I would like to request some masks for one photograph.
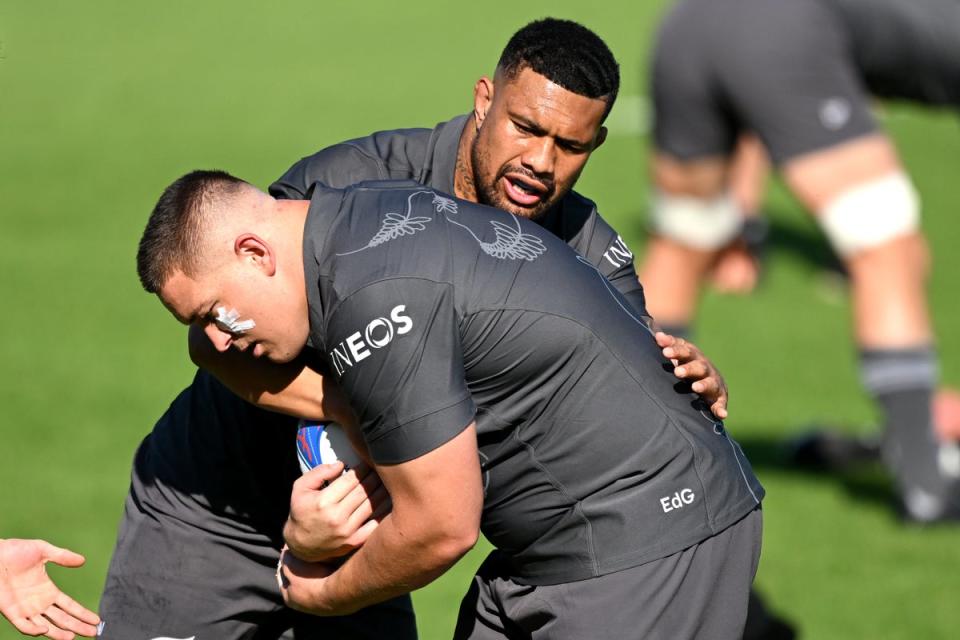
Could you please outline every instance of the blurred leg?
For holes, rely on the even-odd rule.
[[[867,388],[883,408],[885,416],[884,457],[893,472],[907,518],[924,521],[940,519],[956,508],[957,480],[938,462],[942,456],[931,418],[932,396],[937,380],[937,366],[925,289],[929,261],[926,244],[915,223],[917,212],[893,145],[883,134],[874,134],[822,151],[798,157],[784,165],[784,175],[791,189],[810,210],[815,212],[850,273],[854,332],[860,350],[862,375]]]
[[[727,159],[719,158],[684,162],[659,152],[653,159],[653,171],[656,188],[661,197],[656,204],[654,229],[640,271],[640,279],[644,286],[649,310],[659,325],[673,333],[686,331],[695,312],[701,282],[719,250],[726,242],[724,229],[707,231],[702,242],[688,239],[690,235],[696,236],[706,226],[698,222],[698,218],[710,218],[711,203],[724,196],[727,176]],[[689,202],[702,201],[702,213],[692,212],[684,223],[675,226],[672,221],[687,213],[681,210],[677,216],[677,199],[685,199]]]

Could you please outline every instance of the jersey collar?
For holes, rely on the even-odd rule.
[[[320,288],[321,266],[324,246],[326,245],[330,230],[340,211],[344,194],[342,190],[329,188],[317,182],[312,194],[304,227],[303,246],[303,257],[306,292],[309,305],[310,336],[307,342],[308,347],[316,349],[323,345],[316,345],[313,337],[323,325],[323,312],[324,306]]]
[[[454,180],[456,163],[460,139],[471,114],[465,114],[439,124],[434,129],[428,146],[432,148],[432,153],[428,154],[418,182],[448,194],[454,194]]]

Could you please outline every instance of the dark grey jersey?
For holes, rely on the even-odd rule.
[[[298,420],[253,406],[233,394],[211,375],[200,370],[186,389],[174,400],[144,441],[134,462],[133,475],[142,507],[212,535],[250,542],[282,546],[282,529],[287,515],[292,484],[299,474],[294,447]]]
[[[439,124],[433,129],[418,128],[384,131],[329,147],[294,164],[283,176],[270,186],[270,193],[277,198],[308,199],[316,182],[332,187],[341,188],[366,180],[409,179],[445,193],[453,193],[455,166],[460,136],[470,116],[463,115]],[[570,192],[537,223],[567,243],[600,270],[640,313],[646,314],[643,293],[633,262],[633,255],[623,240],[599,214],[594,203],[575,192]]]
[[[293,445],[297,420],[255,408],[230,392],[210,374],[201,369],[189,389],[158,422],[134,471],[141,479],[162,475],[165,481],[180,486],[193,497],[187,501],[168,497],[151,483],[144,483],[176,518],[210,528],[212,533],[226,533],[238,525],[230,520],[235,517],[245,525],[248,516],[256,528],[267,532],[278,541],[287,509],[292,482],[299,474]],[[334,145],[294,164],[269,190],[276,198],[307,198],[316,180],[341,188],[364,180],[398,177],[412,178],[445,191],[452,190],[457,145],[467,117],[463,116],[429,129],[396,130]],[[643,311],[643,297],[628,250],[587,199],[570,193],[559,210],[548,215],[544,225],[590,257],[639,310]]]
[[[366,183],[343,190],[315,187],[306,226],[304,254],[310,304],[310,348],[324,357],[356,409],[370,452],[378,463],[406,462],[440,446],[476,420],[486,496],[481,528],[490,541],[510,556],[517,581],[546,585],[603,575],[672,554],[727,528],[757,506],[764,493],[740,449],[697,396],[679,384],[639,315],[595,266],[541,226],[495,209],[458,200],[411,181]]]

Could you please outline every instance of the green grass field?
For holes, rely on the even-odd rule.
[[[530,19],[550,14],[580,20],[600,33],[619,56],[623,73],[623,104],[611,114],[612,137],[586,170],[578,190],[591,197],[634,248],[641,249],[647,195],[641,113],[647,48],[662,2],[617,6],[567,1],[463,5],[436,1],[411,3],[223,2],[10,2],[0,4],[0,263],[3,305],[0,350],[0,537],[44,537],[87,554],[89,564],[79,571],[51,570],[58,582],[88,606],[97,603],[125,494],[133,449],[193,373],[184,349],[184,330],[136,283],[134,246],[162,186],[191,168],[223,167],[264,187],[298,158],[336,141],[398,126],[428,126],[469,109],[475,77],[490,72],[510,33]],[[733,392],[731,431],[747,447],[768,490],[764,552],[757,584],[775,609],[799,623],[805,639],[947,639],[960,635],[960,528],[917,529],[900,526],[885,504],[890,488],[878,471],[842,477],[815,477],[783,469],[776,464],[778,440],[819,419],[866,431],[877,417],[859,390],[842,284],[828,278],[814,258],[827,252],[814,227],[783,190],[774,185],[767,204],[774,221],[773,245],[764,287],[752,298],[706,296],[697,340],[725,372]],[[959,244],[960,130],[955,116],[891,106],[884,116],[925,199],[925,224],[935,253],[931,297],[946,383],[960,384]],[[459,598],[481,554],[477,551],[415,598],[424,640],[449,637]],[[0,639],[17,635],[0,624]]]

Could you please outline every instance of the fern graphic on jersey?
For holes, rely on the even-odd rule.
[[[432,202],[434,205],[437,213],[447,213],[458,214],[458,208],[457,204],[453,199],[438,195],[435,193]]]
[[[432,195],[431,203],[437,213],[442,215],[451,223],[466,230],[480,246],[487,255],[499,259],[533,261],[547,250],[541,239],[534,235],[523,232],[517,219],[513,219],[514,227],[499,221],[489,221],[494,230],[495,238],[493,242],[484,242],[465,224],[450,218],[448,214],[459,215],[458,203],[453,199],[427,190],[419,190],[408,195],[406,211],[402,214],[393,211],[386,214],[377,233],[361,248],[336,255],[345,256],[366,250],[407,235],[411,235],[424,230],[427,222],[431,222],[433,218],[412,215],[414,198],[420,195]]]
[[[496,233],[496,239],[493,243],[480,242],[482,250],[489,255],[502,259],[520,259],[532,261],[547,250],[541,239],[531,234],[524,234],[518,224],[516,230],[499,221],[490,221]]]
[[[425,191],[421,190],[410,194],[407,199],[406,212],[402,214],[394,212],[390,212],[386,214],[379,230],[366,245],[358,249],[336,255],[341,256],[348,255],[372,248],[405,235],[411,235],[425,229],[425,223],[430,222],[432,218],[412,215],[412,199],[421,194],[431,194],[437,197],[432,191]]]

